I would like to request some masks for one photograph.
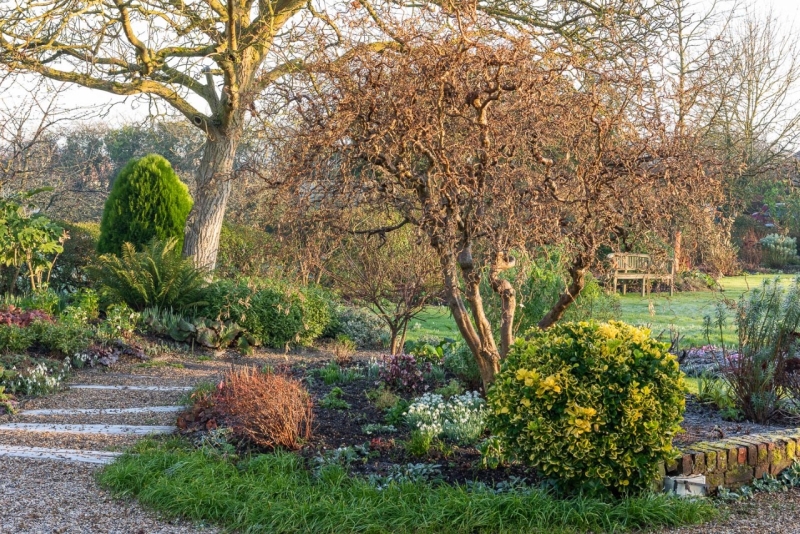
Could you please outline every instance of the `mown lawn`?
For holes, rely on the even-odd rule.
[[[654,336],[660,337],[669,342],[671,328],[676,329],[682,337],[680,346],[686,348],[705,345],[707,341],[704,323],[704,317],[708,315],[715,316],[718,303],[725,301],[736,302],[745,293],[754,288],[760,287],[764,281],[774,279],[775,275],[753,275],[723,278],[719,280],[720,287],[718,291],[681,292],[670,297],[668,293],[653,293],[643,298],[640,294],[628,294],[620,297],[622,314],[621,320],[633,324],[650,328]],[[726,345],[735,345],[736,341],[735,327],[731,313],[723,333]],[[784,284],[796,278],[792,274],[779,277]],[[711,343],[719,346],[719,333],[715,332],[711,337]]]
[[[750,275],[724,278],[719,280],[720,290],[675,293],[671,298],[668,293],[652,293],[644,297],[634,291],[624,296],[620,295],[621,313],[621,320],[633,324],[650,328],[653,335],[669,342],[671,328],[677,330],[681,337],[680,347],[687,348],[707,344],[704,322],[705,315],[715,316],[717,304],[724,301],[735,302],[745,293],[754,288],[760,287],[764,281],[774,279],[775,275]],[[424,336],[451,337],[457,338],[459,334],[448,309],[443,306],[430,306],[425,312],[411,322],[407,337],[412,341]],[[731,314],[723,333],[726,345],[736,344],[735,328]],[[781,281],[787,283],[795,278],[795,275],[781,275]],[[713,344],[719,344],[719,334],[715,332],[710,339]]]

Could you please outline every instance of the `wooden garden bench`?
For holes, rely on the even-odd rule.
[[[669,259],[660,264],[654,262],[648,254],[618,253],[612,253],[607,256],[612,261],[613,277],[613,289],[616,293],[618,283],[622,281],[623,294],[627,293],[627,280],[641,281],[642,287],[642,296],[650,292],[650,286],[652,281],[662,281],[669,282],[671,296],[674,292],[674,260]]]

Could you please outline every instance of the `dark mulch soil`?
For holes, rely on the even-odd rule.
[[[352,464],[351,471],[362,476],[377,475],[386,475],[392,465],[400,465],[420,463],[436,464],[440,466],[442,480],[451,483],[464,483],[468,481],[484,482],[490,484],[507,480],[511,477],[524,478],[530,483],[537,479],[534,471],[517,465],[494,470],[484,469],[480,466],[481,455],[474,446],[460,446],[448,443],[433,447],[427,455],[421,457],[408,454],[403,445],[410,435],[409,429],[396,424],[397,432],[378,436],[363,434],[362,426],[368,424],[386,424],[384,411],[379,410],[367,399],[366,392],[376,387],[375,383],[367,379],[360,379],[348,384],[326,385],[320,380],[312,381],[308,388],[315,401],[314,413],[315,421],[313,439],[300,453],[311,460],[317,455],[341,447],[369,444],[370,456]],[[339,387],[343,392],[342,398],[351,406],[348,410],[323,409],[318,402],[335,387]],[[293,369],[293,374],[299,378],[322,366],[317,364],[303,370]],[[401,395],[408,400],[414,399],[415,395]]]

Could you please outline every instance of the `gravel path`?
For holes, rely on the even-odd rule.
[[[219,530],[198,524],[161,519],[133,502],[114,499],[106,492],[98,488],[94,478],[97,468],[89,464],[83,464],[38,460],[1,458],[3,475],[0,479],[0,534],[57,534],[181,534],[202,533],[215,534]]]
[[[659,531],[668,534],[800,534],[800,490],[794,489],[786,492],[772,493],[759,493],[751,500],[739,502],[724,506],[725,515],[720,521],[699,526],[665,530]]]
[[[0,456],[0,534],[89,533],[151,534],[216,533],[217,529],[202,525],[160,518],[131,501],[115,499],[96,484],[95,479],[99,464]],[[79,413],[27,414],[25,410],[96,410],[175,406],[186,395],[186,391],[156,391],[89,389],[68,389],[47,397],[26,399],[19,406],[20,412],[13,416],[0,416],[0,425],[31,423],[54,425],[116,425],[175,426],[176,412]],[[122,362],[110,372],[102,368],[80,370],[72,379],[72,384],[175,387],[190,387],[204,381],[218,381],[223,372],[235,362],[186,362],[184,368],[177,368],[175,357],[157,359],[172,364],[141,367],[138,361]],[[50,456],[58,456],[56,449],[68,449],[78,451],[120,451],[140,440],[142,436],[87,433],[80,434],[61,432],[32,432],[21,430],[0,430],[0,446],[44,448]]]

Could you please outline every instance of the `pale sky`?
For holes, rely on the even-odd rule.
[[[61,95],[62,107],[68,109],[75,106],[92,107],[101,107],[112,103],[115,104],[107,116],[103,119],[111,125],[117,125],[131,121],[141,121],[147,118],[149,111],[147,102],[134,98],[122,98],[99,91],[78,87],[70,87]],[[767,11],[771,9],[773,13],[785,26],[784,31],[800,31],[800,0],[745,0],[757,12]],[[26,93],[26,89],[22,87],[17,87],[13,90],[0,93],[0,104],[4,107],[12,105],[15,100]],[[714,0],[699,0],[701,6],[705,1],[709,6]],[[203,103],[197,102],[199,108]]]

